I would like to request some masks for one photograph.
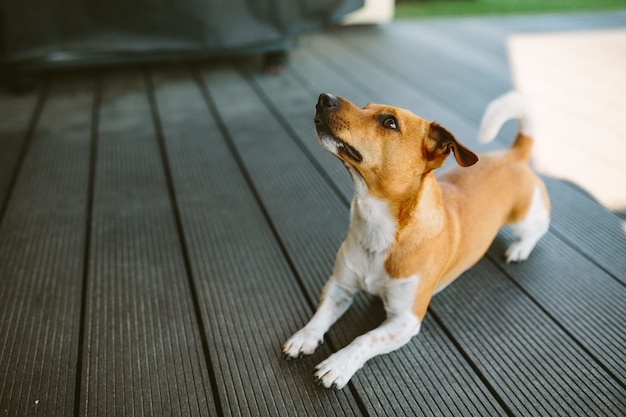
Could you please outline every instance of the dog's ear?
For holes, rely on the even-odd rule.
[[[437,123],[434,122],[429,125],[428,139],[428,143],[426,147],[426,160],[433,162],[433,169],[441,166],[448,155],[452,150],[457,163],[464,168],[475,164],[478,160],[478,156],[470,150],[457,141],[454,135]]]

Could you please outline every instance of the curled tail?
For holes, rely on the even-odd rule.
[[[519,128],[518,141],[513,145],[517,147],[520,135],[532,138],[534,134],[534,127],[530,108],[525,97],[520,93],[516,91],[511,91],[496,99],[489,104],[484,114],[479,132],[478,138],[481,143],[487,143],[492,141],[496,136],[504,123],[511,119],[517,119],[519,122]]]

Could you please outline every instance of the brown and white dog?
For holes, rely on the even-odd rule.
[[[479,260],[488,249],[500,228],[509,224],[518,239],[506,251],[506,262],[524,261],[548,229],[550,220],[550,204],[544,184],[528,165],[532,144],[530,119],[525,101],[519,93],[511,92],[490,104],[485,114],[480,135],[484,142],[492,140],[506,120],[514,118],[520,121],[519,133],[511,149],[478,156],[457,141],[453,135],[437,123],[427,121],[406,110],[383,105],[369,104],[361,109],[345,99],[327,94],[319,96],[314,120],[319,140],[324,148],[340,159],[351,175],[355,190],[351,208],[351,218],[347,236],[338,253],[333,272],[323,291],[318,309],[306,326],[293,335],[283,346],[283,356],[288,359],[312,354],[332,324],[349,308],[356,291],[365,290],[382,298],[387,318],[380,326],[357,338],[346,347],[333,354],[316,367],[315,380],[324,387],[342,389],[354,374],[372,357],[398,349],[418,333],[431,298]],[[441,167],[451,151],[459,166],[448,170],[436,179],[434,169]]]

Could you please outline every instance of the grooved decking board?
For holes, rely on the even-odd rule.
[[[311,313],[311,309],[300,289],[268,224],[218,125],[212,116],[196,81],[185,71],[156,71],[155,76],[156,92],[177,200],[181,208],[181,218],[190,256],[190,261],[204,322],[208,329],[207,338],[224,415],[308,415],[314,410],[316,415],[359,415],[358,406],[349,391],[336,392],[321,389],[313,384],[309,367],[304,363],[286,363],[280,357],[281,344]]]
[[[205,73],[205,79],[226,126],[242,157],[250,176],[270,213],[279,216],[280,222],[275,221],[275,226],[281,235],[285,246],[303,248],[305,242],[308,250],[296,251],[292,254],[295,264],[308,268],[304,283],[309,293],[319,294],[331,270],[336,252],[344,237],[348,222],[346,204],[334,197],[324,182],[319,180],[319,174],[302,155],[298,148],[266,109],[242,77],[230,68]],[[303,218],[303,210],[309,211],[315,208],[315,217]],[[300,229],[305,221],[310,222],[305,230]],[[317,304],[317,294],[310,302]]]
[[[74,396],[80,317],[90,146],[91,135],[92,83],[91,77],[55,81],[50,90],[50,97],[42,113],[28,152],[23,162],[0,229],[0,382],[0,414],[8,416],[47,415],[72,415],[74,407]],[[16,123],[23,116],[16,116]]]
[[[626,286],[626,233],[624,229],[624,220],[602,207],[591,197],[582,194],[577,196],[572,188],[555,179],[547,178],[545,180],[551,198],[552,208],[552,229],[571,245],[581,252],[585,256],[592,259],[594,263],[611,274],[616,279]]]
[[[344,167],[337,160],[321,147],[315,138],[315,130],[312,122],[315,104],[321,91],[315,82],[299,76],[290,66],[278,77],[269,77],[257,71],[255,63],[247,61],[238,63],[240,67],[259,96],[269,108],[285,131],[286,135],[295,142],[316,166],[321,173],[326,173],[332,179],[329,183],[337,188],[340,194],[344,196],[347,203],[352,192],[352,182]],[[300,62],[303,56],[299,56],[292,63]]]
[[[14,172],[19,163],[20,157],[28,140],[28,136],[36,125],[36,119],[35,110],[41,92],[43,93],[43,89],[39,89],[22,95],[20,94],[11,94],[6,92],[0,91],[0,135],[0,217],[2,214],[2,209],[7,196]]]
[[[367,61],[367,65],[376,69],[396,79],[405,89],[423,91],[429,96],[426,102],[415,99],[416,105],[421,105],[424,109],[416,109],[420,115],[428,119],[439,118],[446,114],[439,111],[430,112],[430,108],[434,103],[447,108],[456,107],[458,113],[480,120],[483,110],[489,101],[511,88],[511,81],[508,73],[495,72],[490,66],[490,60],[497,59],[478,48],[474,50],[459,44],[457,39],[453,37],[447,38],[445,28],[441,30],[424,25],[404,25],[400,24],[383,33],[365,31],[353,34],[347,31],[337,31],[334,36],[316,36],[313,46],[317,52],[326,58],[339,62],[343,62],[337,52],[346,49],[358,59]],[[376,90],[377,85],[368,83],[365,79],[361,79],[362,83]],[[440,123],[445,123],[446,119],[440,119]],[[389,99],[385,92],[385,100]],[[482,76],[476,77],[476,72]],[[334,41],[339,38],[341,42]]]
[[[304,284],[308,297],[316,299],[333,263],[335,252],[344,236],[347,225],[348,209],[346,202],[328,188],[320,174],[274,118],[251,88],[242,83],[238,75],[227,71],[205,71],[204,75],[212,95],[264,205]],[[503,410],[434,324],[434,329],[423,329],[424,337],[436,339],[430,344],[411,343],[398,352],[378,358],[368,363],[353,379],[352,385],[369,411],[374,414],[382,410],[395,416],[413,412],[440,415],[456,415],[459,409],[467,415],[502,414]],[[333,328],[328,335],[334,349],[344,346],[359,334],[378,324],[383,317],[380,304],[362,297]],[[311,368],[326,356],[323,352],[306,361]],[[455,380],[466,387],[461,391],[456,384],[440,386],[437,381]],[[448,352],[445,363],[438,362],[442,350]],[[431,372],[424,372],[414,363],[423,363]],[[301,383],[311,383],[309,378]]]
[[[157,416],[162,415],[214,415],[215,411],[207,365],[202,349],[200,326],[195,317],[181,248],[143,79],[138,72],[123,72],[105,77],[102,84],[102,96],[99,118],[97,155],[95,171],[92,230],[89,256],[80,412],[87,415]]]
[[[620,416],[626,412],[626,400],[623,387],[589,357],[584,350],[572,342],[569,336],[549,320],[543,312],[535,308],[533,301],[507,279],[487,260],[482,260],[476,268],[471,269],[447,289],[436,296],[431,304],[432,310],[439,316],[455,339],[499,393],[515,415],[575,415]]]
[[[504,271],[535,300],[566,330],[583,346],[591,352],[596,360],[612,372],[621,384],[626,388],[626,351],[623,344],[626,339],[626,302],[626,287],[585,258],[578,255],[574,249],[564,244],[552,234],[546,235],[527,261],[519,264],[506,264],[502,258],[508,244],[514,241],[509,233],[502,233],[491,248],[490,253]]]
[[[366,381],[357,373],[355,383],[362,395],[372,415],[399,415],[482,416],[506,415],[505,411],[485,389],[476,376],[468,367],[456,348],[452,345],[440,326],[433,322],[432,316],[427,315],[420,332],[407,346],[397,351],[373,359],[366,364],[363,372],[371,374],[368,379],[378,378],[378,383]],[[443,390],[440,394],[432,390]]]

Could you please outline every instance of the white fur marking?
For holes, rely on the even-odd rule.
[[[412,311],[413,306],[418,285],[420,280],[418,275],[414,275],[407,278],[386,278],[384,287],[386,292],[382,296],[385,306],[386,311],[388,316],[399,316]]]
[[[305,327],[301,329],[288,339],[283,346],[283,353],[288,357],[293,358],[297,358],[302,356],[311,355],[322,341],[325,334],[333,323],[347,310],[351,303],[354,293],[346,290],[338,285],[336,280],[331,279],[326,285],[323,291],[322,300],[315,314]]]
[[[509,246],[505,254],[507,263],[523,261],[527,259],[538,241],[548,231],[550,220],[549,213],[545,205],[541,192],[540,187],[536,185],[533,195],[531,205],[525,218],[521,221],[515,224],[510,225],[511,230],[518,240]]]
[[[519,119],[519,132],[529,136],[534,136],[534,128],[533,119],[530,108],[525,97],[520,92],[512,91],[494,100],[488,106],[482,120],[478,138],[481,143],[486,143],[490,142],[494,139],[504,123],[510,119]]]
[[[372,357],[398,349],[420,331],[420,321],[412,310],[414,299],[419,283],[419,275],[406,278],[390,278],[384,267],[387,252],[395,241],[397,222],[390,214],[388,204],[369,195],[366,184],[354,169],[348,166],[353,178],[355,193],[351,209],[351,222],[348,234],[338,253],[333,273],[324,290],[321,303],[313,317],[306,326],[291,337],[283,346],[285,356],[294,358],[313,353],[328,329],[348,308],[356,291],[361,289],[381,297],[387,313],[387,320],[377,328],[357,338],[345,348],[337,352],[318,365],[315,377],[325,387],[343,388],[354,374],[359,369]],[[333,141],[322,138],[323,145],[332,152]]]
[[[351,209],[351,222],[349,233],[354,233],[359,243],[370,252],[377,253],[385,252],[394,243],[397,226],[396,220],[391,216],[388,205],[385,201],[377,199],[369,195],[366,184],[356,171],[350,167],[350,172],[352,176],[355,190],[355,193]]]
[[[320,138],[320,142],[325,149],[329,152],[335,155],[338,155],[339,145],[339,143],[331,137],[326,135],[318,137]]]
[[[318,382],[328,388],[334,387],[340,389],[344,387],[355,373],[359,369],[370,359],[378,355],[388,353],[397,349],[408,343],[411,338],[419,333],[421,324],[412,311],[414,297],[419,281],[419,276],[415,275],[408,278],[400,279],[386,278],[384,284],[385,292],[383,299],[387,313],[387,320],[377,328],[358,337],[349,345],[332,355],[317,366],[315,375]]]

